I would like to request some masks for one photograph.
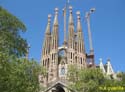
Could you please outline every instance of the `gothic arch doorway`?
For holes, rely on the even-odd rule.
[[[66,91],[62,88],[64,87],[59,86],[56,87],[56,92],[64,92]]]
[[[77,91],[70,89],[72,88],[66,87],[68,86],[64,83],[59,81],[58,82],[51,86],[47,88],[44,92],[77,92]]]

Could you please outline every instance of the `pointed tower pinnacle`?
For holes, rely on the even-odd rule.
[[[102,58],[99,59],[100,63],[99,66],[103,73],[106,73],[104,66],[102,62]]]
[[[77,51],[81,53],[85,53],[85,49],[84,44],[83,35],[81,23],[80,16],[80,12],[78,10],[76,14],[77,14],[77,39],[78,39],[77,43],[78,43],[77,47]]]
[[[72,6],[69,6],[70,17],[69,18],[69,24],[72,25],[74,24],[73,20],[72,11]]]
[[[58,8],[55,8],[55,16],[54,21],[54,25],[58,25]]]
[[[48,17],[48,23],[46,29],[46,34],[51,34],[50,29],[51,16],[51,14],[49,14]]]
[[[50,71],[52,72],[49,72],[48,77],[48,81],[51,82],[53,78],[54,81],[58,76],[57,73],[58,75],[58,68],[57,70],[58,66],[57,67],[58,59],[58,40],[59,42],[58,35],[58,24],[59,26],[58,21],[58,8],[55,8],[55,15],[54,19],[52,32],[51,37],[50,43],[51,43],[50,58],[50,62],[49,67],[50,65],[49,70]]]
[[[41,60],[41,64],[47,68],[48,64],[49,63],[46,63],[50,61],[46,59],[48,59],[47,56],[49,55],[50,51],[50,46],[51,34],[50,29],[51,31],[51,26],[50,28],[51,22],[51,16],[49,13],[48,18],[48,22],[46,28],[44,40],[42,50]]]
[[[110,59],[108,59],[107,62],[107,75],[115,74],[114,73],[114,71],[110,62]]]
[[[69,9],[70,15],[69,16],[69,20],[68,33],[68,47],[74,49],[75,47],[74,34],[74,25],[72,13],[72,7],[70,5]]]
[[[53,24],[53,28],[51,36],[51,49],[57,49],[58,47],[58,8],[55,8],[55,16]]]
[[[77,32],[81,32],[82,30],[80,17],[80,11],[78,11],[76,12],[77,16]]]

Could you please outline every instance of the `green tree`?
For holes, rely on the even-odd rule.
[[[98,89],[99,85],[103,84],[104,80],[104,77],[102,73],[99,69],[93,68],[87,69],[89,68],[85,69],[87,68],[83,69],[78,69],[75,65],[71,65],[70,67],[69,65],[68,78],[70,83],[71,81],[71,84],[69,86],[73,89],[78,91],[79,92],[99,92],[99,87]]]
[[[68,68],[68,81],[70,82],[69,87],[70,87],[78,92],[124,92],[125,90],[125,73],[120,73],[116,76],[120,77],[120,81],[119,79],[111,79],[109,78],[110,76],[109,77],[101,73],[103,72],[101,70],[96,68],[92,68],[78,69],[79,68],[75,65],[70,65]]]
[[[125,85],[125,72],[120,72],[116,74],[118,75],[117,76],[119,80],[121,80]]]
[[[40,72],[41,68],[38,63],[37,63],[33,60],[30,61],[26,59],[19,59],[14,57],[10,57],[12,58],[9,58],[9,62],[1,62],[0,60],[0,74],[1,72],[0,77],[0,91],[3,92],[38,92],[39,90],[39,85],[38,76]]]
[[[105,79],[104,83],[101,85],[100,84],[100,88],[101,92],[125,92],[125,89],[123,84],[121,83],[123,82],[116,79]]]
[[[21,37],[20,33],[26,31],[26,28],[24,24],[17,18],[1,7],[0,8],[0,92],[38,92],[39,90],[39,85],[38,76],[41,72],[41,68],[42,69],[38,63],[36,61],[32,60],[28,60],[22,57],[26,55],[27,51],[27,44],[26,40]]]
[[[125,85],[125,72],[123,72],[122,75],[122,80],[124,87]]]
[[[14,55],[19,56],[17,57],[23,56],[25,55],[27,51],[27,46],[28,48],[27,44],[26,40],[25,40],[21,37],[20,32],[25,32],[26,30],[26,28],[24,24],[17,18],[11,14],[6,10],[1,7],[0,8],[0,51],[1,55],[3,53],[5,53],[9,55]]]

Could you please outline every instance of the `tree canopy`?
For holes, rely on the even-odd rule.
[[[0,88],[1,92],[38,92],[39,88],[39,84],[38,77],[40,68],[38,64],[33,60],[30,61],[26,59],[19,59],[12,57],[14,58],[9,58],[10,61],[8,62],[0,62]]]
[[[124,80],[124,73],[120,76],[122,76],[121,80],[115,79],[110,79],[106,77],[105,76],[100,69],[94,68],[89,68],[77,69],[79,68],[75,66],[77,65],[71,65],[70,67],[69,65],[68,72],[68,79],[70,83],[69,87],[70,87],[75,90],[79,92],[115,92],[113,91],[118,92],[124,92],[125,90],[124,83],[125,83]],[[124,89],[119,89],[120,86],[122,88],[123,86]]]
[[[0,8],[0,53],[5,53],[9,55],[14,55],[19,56],[17,57],[23,56],[25,55],[27,51],[27,46],[28,48],[26,40],[22,38],[20,34],[21,32],[25,32],[26,30],[26,28],[24,24],[17,18],[13,15],[11,14],[6,10],[1,7]]]
[[[25,32],[26,30],[26,28],[24,24],[17,18],[13,15],[11,14],[6,10],[1,7],[0,8],[0,92],[39,92],[39,85],[38,76],[41,70],[41,68],[39,64],[34,60],[29,60],[23,57],[27,54],[27,47],[28,49],[27,42],[24,38],[21,37],[21,32]]]

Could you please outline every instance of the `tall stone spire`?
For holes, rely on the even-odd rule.
[[[55,8],[55,16],[54,21],[54,25],[58,25],[58,8]]]
[[[50,46],[51,34],[50,29],[51,31],[50,23],[51,25],[51,16],[49,13],[48,17],[48,21],[45,33],[45,38],[43,44],[42,51],[41,62],[42,60],[42,65],[47,68],[49,65],[49,61],[47,56],[49,55],[50,51]]]
[[[76,12],[77,16],[77,32],[82,32],[81,20],[80,15],[80,11],[78,11]]]
[[[80,16],[80,12],[78,10],[77,15],[77,40],[78,38],[77,45],[78,43],[77,47],[78,45],[77,50],[77,51],[81,53],[85,53],[85,49],[84,45],[83,34],[82,29]]]
[[[51,18],[51,14],[49,14],[48,17],[48,23],[46,29],[46,34],[51,34],[50,29]]]
[[[49,13],[48,18],[48,22],[46,28],[44,40],[42,50],[41,62],[42,66],[46,68],[47,71],[49,69],[50,59],[50,50],[51,36],[51,16]],[[43,85],[47,85],[47,81],[46,83],[47,78],[43,77],[45,78],[42,79],[45,84]],[[42,77],[40,74],[40,79]]]
[[[70,14],[69,19],[69,25],[74,25],[72,13],[72,6],[69,6],[69,10]]]
[[[46,55],[50,53],[50,46],[51,32],[50,33],[51,27],[50,28],[51,19],[51,15],[49,13],[48,18],[48,22],[45,33],[45,37],[42,50],[42,56]]]
[[[69,21],[68,34],[68,47],[74,49],[74,44],[75,46],[74,41],[74,25],[72,13],[72,7],[70,5],[69,10],[70,10]]]
[[[55,8],[55,16],[53,24],[52,34],[51,35],[51,42],[50,40],[51,45],[50,58],[50,62],[51,60],[49,67],[50,65],[49,69],[48,80],[50,83],[51,81],[56,79],[58,77],[57,72],[58,74],[58,69],[57,71],[58,65],[57,67],[58,63],[58,24],[59,26],[58,21],[58,8]]]
[[[51,34],[52,37],[51,44],[51,49],[57,49],[58,47],[58,8],[55,8],[55,16],[53,26],[52,36]]]

